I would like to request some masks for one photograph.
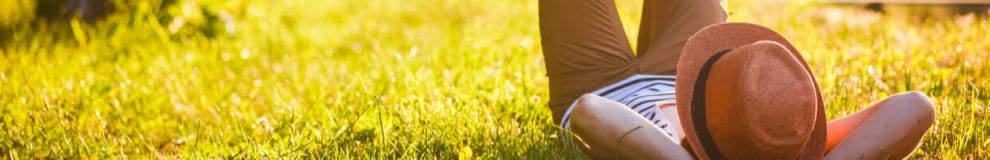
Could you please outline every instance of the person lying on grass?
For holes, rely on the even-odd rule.
[[[575,145],[593,158],[681,159],[859,159],[904,158],[916,149],[935,119],[934,107],[928,97],[916,91],[893,95],[851,115],[826,122],[822,97],[813,75],[796,49],[780,35],[767,28],[751,24],[725,23],[726,13],[719,0],[689,0],[645,1],[636,55],[634,56],[620,24],[614,2],[610,0],[539,0],[540,28],[550,86],[550,106],[556,122],[573,133]]]

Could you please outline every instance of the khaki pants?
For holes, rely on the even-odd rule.
[[[626,78],[634,74],[658,74],[673,75],[683,45],[692,34],[706,26],[724,22],[727,16],[720,0],[645,0],[642,19],[635,56],[622,27],[614,0],[539,0],[539,16],[543,50],[550,86],[550,107],[554,117],[554,121],[558,123],[569,105],[581,95]]]

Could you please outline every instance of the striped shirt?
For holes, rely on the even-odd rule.
[[[668,118],[678,118],[676,117],[665,117],[657,106],[661,102],[666,102],[673,103],[675,100],[674,89],[675,77],[668,75],[647,75],[637,74],[618,82],[597,90],[591,93],[617,102],[623,104],[653,123],[664,131],[674,139],[681,139],[681,137],[670,124]],[[567,110],[563,116],[562,122],[563,128],[569,129],[570,125],[569,122],[571,112],[576,104],[576,100]]]

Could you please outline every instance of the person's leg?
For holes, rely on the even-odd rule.
[[[875,104],[871,107],[840,119],[828,123],[828,135],[826,159],[904,159],[918,147],[923,137],[934,122],[935,118],[934,106],[927,96],[919,92],[909,92],[895,95]]]
[[[726,21],[727,16],[721,0],[645,0],[640,30],[637,44],[638,62],[640,73],[673,75],[677,66],[677,62],[683,46],[690,36],[701,29],[712,24],[722,23]]]
[[[691,155],[663,131],[652,123],[627,107],[617,102],[598,96],[587,94],[577,100],[577,104],[572,112],[573,116],[571,120],[572,130],[586,145],[581,147],[594,159],[613,159],[620,155],[624,159],[692,159]]]
[[[539,0],[539,20],[544,59],[549,79],[550,91],[550,106],[554,116],[554,121],[558,123],[569,105],[582,94],[590,92],[605,85],[630,76],[635,72],[635,67],[631,65],[633,57],[632,50],[621,24],[614,0]]]

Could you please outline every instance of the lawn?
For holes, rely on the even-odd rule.
[[[32,6],[19,1],[0,2],[6,9],[0,15],[0,103],[0,159],[67,158],[73,159],[138,158],[229,158],[244,159],[275,158],[431,159],[438,158],[573,159],[585,157],[562,140],[547,107],[547,85],[539,36],[536,0],[465,1],[461,0],[311,0],[289,1],[242,0],[179,0],[163,7],[160,0],[134,1],[103,20],[91,23],[77,20],[51,21],[17,20],[31,15],[20,6]],[[801,50],[819,81],[826,101],[829,119],[847,115],[889,95],[916,89],[932,97],[937,109],[937,121],[912,159],[985,159],[990,157],[990,31],[988,18],[966,16],[920,19],[886,15],[845,7],[830,7],[815,3],[763,4],[729,1],[730,21],[759,23],[779,31]],[[618,0],[621,15],[629,37],[636,37],[641,0]]]

